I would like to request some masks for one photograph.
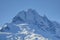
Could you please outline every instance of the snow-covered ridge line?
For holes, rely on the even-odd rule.
[[[2,34],[11,34],[13,33],[7,32],[0,32],[0,36]]]
[[[60,36],[59,36],[60,35],[60,25],[58,23],[50,21],[46,16],[41,16],[34,10],[29,9],[29,10],[26,11],[22,11],[18,13],[18,15],[15,16],[13,19],[11,23],[7,23],[5,25],[4,24],[2,28],[0,28],[0,38],[2,40],[3,39],[3,40],[6,40],[6,39],[4,39],[3,37],[1,38],[1,36],[5,36],[5,34],[7,34],[6,36],[7,36],[7,39],[14,40],[16,39],[16,40],[23,40],[23,38],[26,40],[35,40],[36,39],[37,40],[38,37],[38,40],[60,40]],[[1,35],[2,33],[3,35]],[[55,36],[56,34],[57,36]],[[14,38],[16,38],[14,39]],[[7,35],[8,35],[8,36]],[[23,36],[23,37],[22,37]]]

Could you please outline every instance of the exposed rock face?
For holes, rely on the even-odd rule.
[[[60,24],[56,23],[58,22],[53,22],[48,19],[44,14],[44,16],[40,16],[35,10],[29,9],[26,11],[24,11],[24,10],[18,13],[13,19],[11,23],[8,23],[3,26],[0,30],[0,35],[1,39],[0,37],[1,40],[7,39],[5,40],[59,40],[60,38],[59,39],[60,35],[60,30],[59,32],[60,28]],[[2,34],[3,34],[3,35],[2,36]],[[5,37],[7,38],[4,38]]]

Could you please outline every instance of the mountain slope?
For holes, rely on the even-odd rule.
[[[40,16],[35,10],[29,9],[26,11],[24,11],[24,10],[20,12],[13,18],[11,23],[7,23],[1,28],[3,29],[0,29],[0,37],[3,37],[1,38],[0,39],[3,40],[4,36],[6,36],[8,37],[4,39],[9,40],[7,39],[11,40],[59,40],[60,38],[60,30],[59,32],[60,28],[60,24],[56,23],[58,22],[53,22],[48,19],[44,14],[44,16]],[[1,34],[5,33],[6,34],[2,35]],[[7,34],[8,32],[8,36]],[[21,38],[22,39],[20,39],[20,38]]]

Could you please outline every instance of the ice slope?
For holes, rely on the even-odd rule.
[[[27,9],[29,10],[25,11],[24,10],[20,12],[13,18],[11,23],[7,23],[4,25],[3,26],[0,30],[0,39],[2,40],[6,39],[7,40],[60,40],[60,24],[56,22],[51,21],[44,15],[45,16],[40,16],[36,11],[32,9]],[[5,39],[5,37],[6,37],[6,38]]]

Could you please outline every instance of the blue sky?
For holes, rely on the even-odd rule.
[[[0,25],[2,25],[2,24],[11,22],[12,18],[20,11],[22,10],[26,10],[30,8],[35,9],[40,15],[44,15],[44,14],[51,20],[56,21],[60,23],[60,0],[0,0]]]

